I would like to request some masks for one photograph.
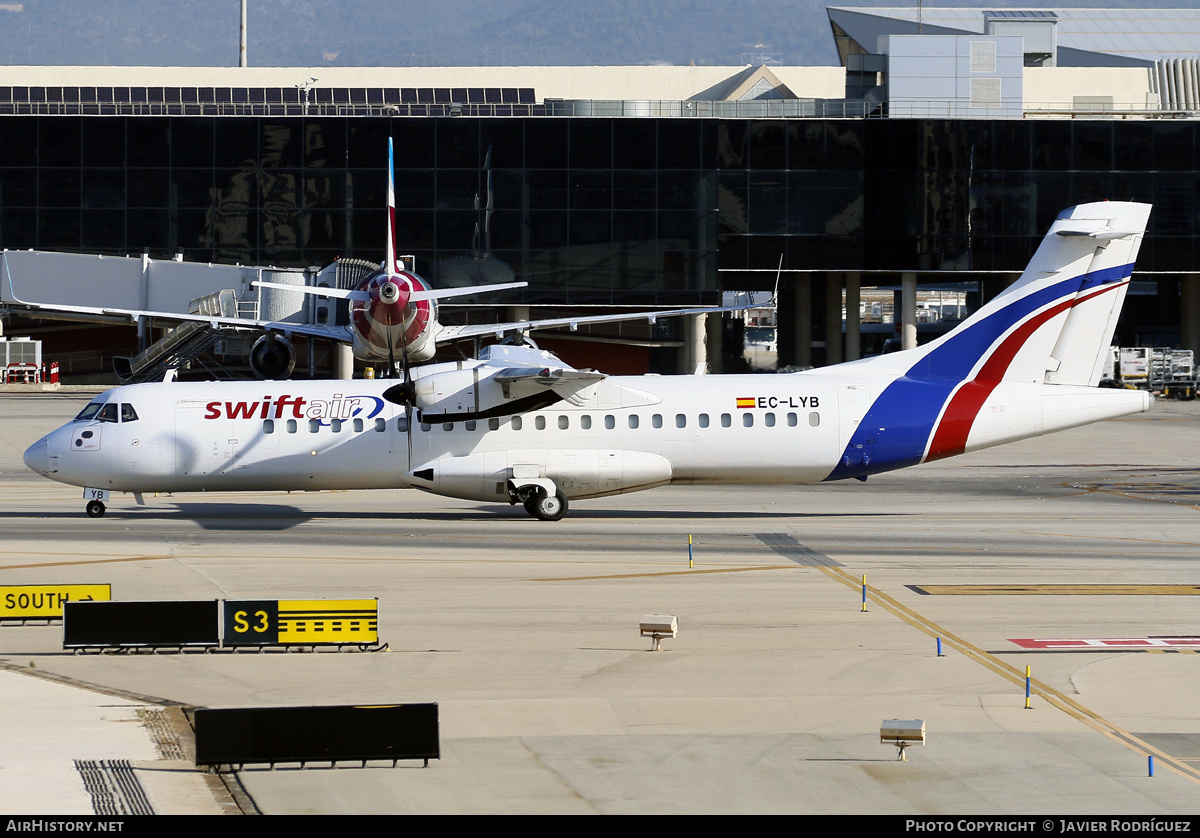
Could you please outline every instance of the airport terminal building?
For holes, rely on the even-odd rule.
[[[800,366],[834,362],[872,351],[859,330],[860,289],[882,285],[910,302],[915,288],[965,288],[972,303],[991,296],[1020,273],[1049,224],[1065,206],[1106,198],[1155,204],[1119,335],[1121,343],[1200,348],[1200,165],[1200,74],[1194,45],[1200,43],[1200,11],[924,9],[828,9],[842,67],[139,68],[121,67],[5,67],[0,76],[0,247],[183,259],[187,261],[309,267],[349,256],[378,262],[384,250],[387,137],[395,140],[397,243],[435,285],[525,280],[488,308],[447,308],[445,319],[498,317],[515,309],[535,314],[721,303],[723,291],[773,291],[779,271],[779,361]],[[691,370],[706,334],[709,369],[736,368],[736,350],[720,354],[721,329],[690,320],[546,339],[570,363],[618,372]]]

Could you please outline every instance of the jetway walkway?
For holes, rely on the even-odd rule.
[[[168,371],[208,356],[219,342],[254,335],[253,330],[203,321],[172,321],[172,315],[199,315],[251,321],[260,317],[279,323],[307,324],[318,317],[317,304],[301,293],[253,285],[256,280],[296,286],[308,284],[312,271],[165,260],[49,252],[4,250],[0,259],[0,310],[39,318],[137,325],[140,352],[130,357],[114,357],[113,367],[122,383],[158,380]],[[146,346],[154,326],[169,328],[159,340]],[[211,373],[220,374],[210,363],[202,361]]]

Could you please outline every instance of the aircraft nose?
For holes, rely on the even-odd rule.
[[[23,457],[25,465],[37,474],[46,475],[49,470],[49,455],[48,438],[44,436],[25,451]]]

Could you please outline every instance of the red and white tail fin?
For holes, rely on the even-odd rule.
[[[387,223],[386,252],[385,256],[384,269],[390,273],[398,272],[402,267],[396,263],[395,229],[394,161],[393,140],[389,136],[388,141]]]

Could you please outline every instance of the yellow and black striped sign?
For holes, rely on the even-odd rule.
[[[0,586],[0,619],[42,619],[61,618],[63,614],[63,603],[70,601],[111,601],[111,584],[77,584],[72,585],[34,585]]]
[[[374,643],[378,641],[378,599],[362,599],[358,600],[309,600],[279,601],[279,643]]]
[[[233,601],[225,601],[223,644],[229,646],[243,645],[300,644],[373,644],[378,642],[378,599],[359,599],[351,600]]]

